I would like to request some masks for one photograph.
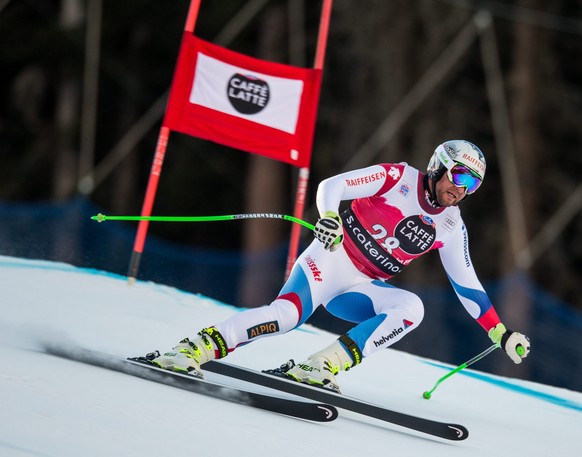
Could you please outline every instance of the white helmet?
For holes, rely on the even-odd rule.
[[[480,149],[472,143],[464,140],[449,140],[438,146],[430,160],[427,169],[427,173],[430,179],[435,182],[439,180],[447,170],[451,170],[456,165],[460,165],[468,169],[479,178],[480,183],[484,179],[486,170],[486,163],[484,155]],[[467,193],[475,192],[476,188],[471,191]]]

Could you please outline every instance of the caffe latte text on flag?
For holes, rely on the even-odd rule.
[[[312,140],[321,80],[321,70],[302,68],[261,60],[231,51],[200,39],[188,33],[184,36],[163,124],[170,129],[248,152],[262,155],[300,167],[309,166]]]

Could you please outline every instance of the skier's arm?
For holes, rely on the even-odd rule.
[[[460,301],[472,317],[488,332],[501,322],[489,298],[475,272],[469,253],[468,234],[463,222],[460,218],[452,235],[439,250],[440,258],[449,279]]]
[[[320,218],[315,225],[314,236],[323,243],[326,250],[335,251],[341,244],[343,240],[343,234],[342,221],[339,215],[339,208],[341,201],[369,197],[385,191],[395,184],[399,179],[405,166],[404,164],[390,164],[388,165],[374,165],[369,167],[348,172],[329,178],[321,182],[318,188],[316,200]]]
[[[530,352],[530,342],[527,336],[507,329],[501,321],[476,275],[469,253],[468,235],[464,225],[461,219],[451,237],[439,251],[441,261],[452,285],[459,299],[467,310],[487,332],[492,341],[502,347],[514,363],[519,364]]]
[[[365,168],[351,171],[334,176],[323,181],[319,185],[316,198],[317,207],[320,215],[322,215],[326,212],[331,211],[338,213],[340,204],[342,201],[368,197],[375,195],[387,189],[387,185],[393,185],[397,180],[388,174],[390,166],[398,175],[398,179],[401,175],[405,165],[397,164],[390,164],[389,167],[384,165],[375,165]]]

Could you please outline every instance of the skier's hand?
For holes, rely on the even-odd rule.
[[[528,337],[520,333],[507,330],[503,324],[499,323],[496,327],[492,328],[489,332],[489,336],[494,343],[500,345],[514,363],[520,364],[525,357],[530,353],[530,341]]]
[[[342,222],[340,217],[335,211],[326,211],[314,226],[314,237],[324,244],[324,249],[329,250],[332,252],[336,250],[340,246],[343,241],[343,235]]]

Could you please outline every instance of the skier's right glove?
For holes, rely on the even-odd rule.
[[[329,250],[332,252],[336,250],[340,246],[343,241],[343,235],[342,222],[340,217],[335,211],[326,211],[314,226],[314,237],[324,244],[324,249]]]
[[[515,364],[520,364],[525,357],[530,353],[530,342],[528,337],[520,333],[507,330],[504,325],[505,324],[500,323],[488,331],[489,336],[494,343],[500,345]]]

